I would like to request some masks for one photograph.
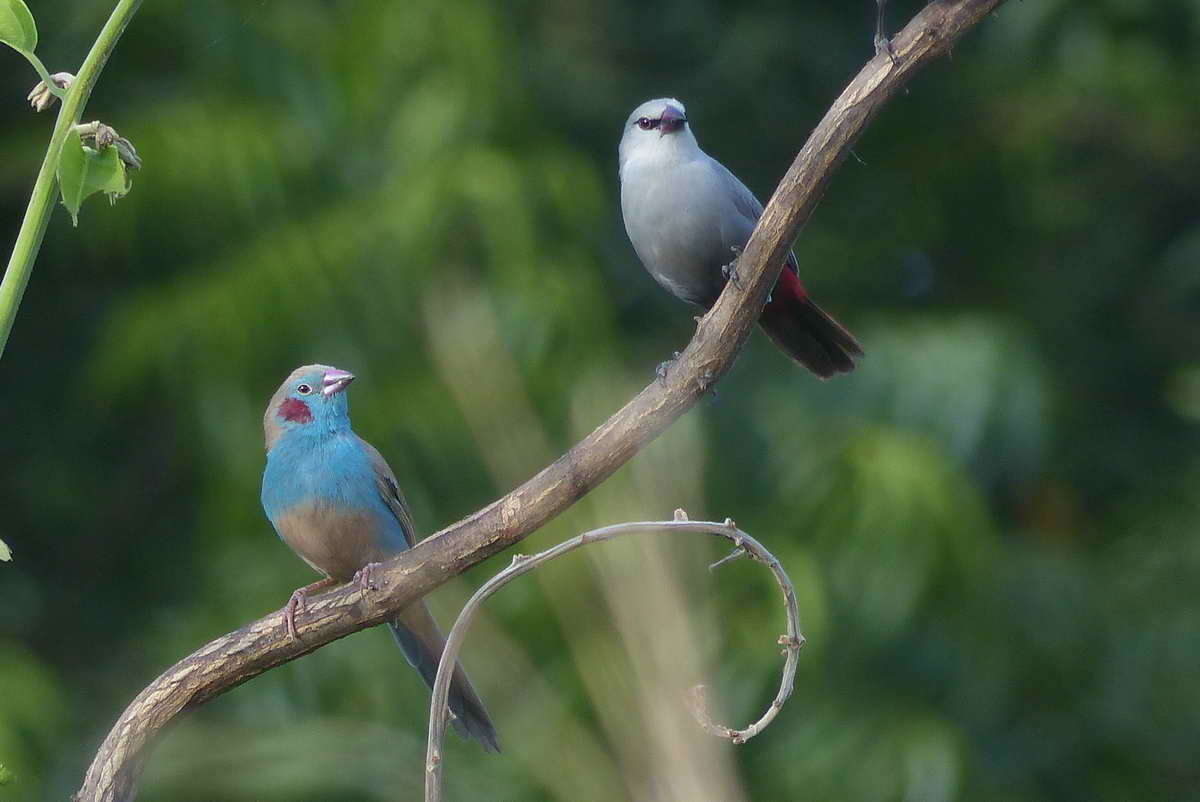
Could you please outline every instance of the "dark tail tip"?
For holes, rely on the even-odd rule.
[[[471,684],[461,665],[456,665],[452,675],[448,699],[449,707],[453,715],[451,722],[456,732],[465,739],[478,741],[486,751],[501,752],[497,732],[481,699]],[[389,627],[408,660],[418,671],[431,689],[435,681],[442,648],[440,634],[431,633],[431,639],[436,634],[437,644],[437,653],[400,622],[389,622]],[[424,615],[428,617],[428,612],[423,609]],[[432,617],[427,620],[432,626]]]
[[[474,700],[478,705],[470,705],[470,700],[456,699],[457,690],[452,684],[450,704],[453,714],[452,725],[457,733],[464,738],[478,742],[486,751],[496,753],[501,752],[498,735],[486,711],[476,696]]]
[[[855,369],[855,359],[863,356],[863,349],[852,334],[807,297],[796,299],[780,297],[774,300],[764,308],[760,321],[764,330],[779,348],[822,379],[827,379],[839,373],[847,373]]]

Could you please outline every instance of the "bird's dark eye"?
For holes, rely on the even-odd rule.
[[[312,389],[308,384],[303,383],[297,386],[297,391],[303,395],[307,395],[311,393]]]
[[[656,127],[660,121],[646,117],[642,117],[637,121],[637,125],[643,130],[650,130]]]

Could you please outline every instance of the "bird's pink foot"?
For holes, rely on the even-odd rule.
[[[295,616],[298,608],[303,612],[306,611],[306,594],[297,589],[293,593],[289,599],[285,607],[285,621],[288,634],[292,640],[299,640],[295,625]]]
[[[295,617],[297,609],[302,613],[306,611],[306,604],[307,596],[312,592],[326,588],[337,582],[331,576],[297,589],[292,594],[284,608],[285,624],[289,635],[292,640],[300,640],[295,625]]]
[[[374,581],[373,571],[382,564],[378,562],[372,562],[365,565],[356,572],[351,582],[357,582],[361,591],[365,593],[366,591],[378,589]]]

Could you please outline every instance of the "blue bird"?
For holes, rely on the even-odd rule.
[[[295,369],[274,394],[263,416],[267,458],[261,496],[263,507],[278,535],[297,555],[326,578],[295,591],[284,610],[289,634],[296,639],[294,616],[311,591],[351,580],[369,588],[371,567],[411,547],[415,541],[415,528],[394,474],[380,453],[351,430],[346,389],[355,377],[350,373],[330,366],[312,365]],[[408,661],[432,688],[444,644],[439,628],[422,600],[403,610],[389,626]],[[460,665],[455,666],[449,697],[454,727],[463,737],[476,739],[486,750],[499,751],[498,737],[487,712]]]

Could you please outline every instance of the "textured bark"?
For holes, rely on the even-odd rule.
[[[892,40],[893,56],[878,55],[865,65],[821,120],[778,186],[738,263],[739,285],[730,284],[699,325],[696,334],[662,380],[656,380],[568,452],[512,492],[384,564],[375,574],[378,589],[365,595],[355,586],[342,586],[309,601],[307,612],[296,622],[301,641],[288,639],[281,610],[214,640],[162,673],[129,704],[99,749],[75,798],[83,800],[123,800],[132,798],[147,743],[175,717],[264,672],[354,632],[389,620],[397,611],[472,566],[522,540],[607,478],[702,397],[731,367],[755,323],[794,238],[811,215],[833,173],[874,115],[924,64],[948,52],[958,39],[1004,0],[934,0]]]

